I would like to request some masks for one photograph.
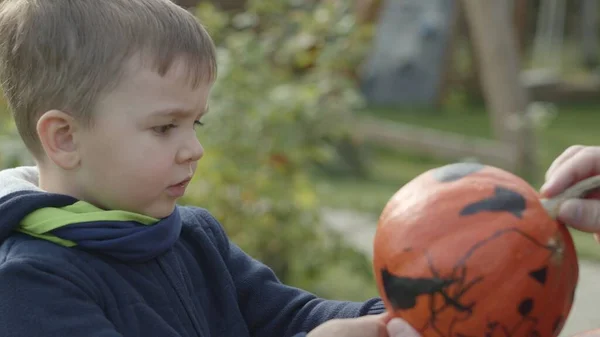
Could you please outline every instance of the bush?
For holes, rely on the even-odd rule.
[[[326,164],[339,158],[335,146],[346,137],[352,111],[362,106],[362,100],[356,89],[354,70],[363,56],[369,32],[355,25],[349,3],[333,1],[302,1],[261,0],[249,2],[247,11],[229,15],[205,3],[196,12],[208,29],[218,46],[219,60],[219,78],[211,95],[210,112],[204,119],[206,126],[197,132],[206,150],[188,193],[182,202],[207,208],[222,222],[231,238],[247,252],[272,267],[282,281],[327,297],[359,300],[376,295],[370,261],[323,227],[320,217],[321,205],[316,195],[315,186],[308,173],[314,163]],[[0,166],[7,167],[28,163],[26,154],[7,111],[0,100],[0,137],[16,141],[17,146],[8,157],[5,145],[0,150]]]
[[[32,158],[27,151],[24,144],[19,137],[17,130],[1,91],[0,92],[0,168],[12,167],[20,165],[29,165],[33,164]]]
[[[197,13],[215,40],[219,55],[219,77],[211,95],[210,112],[205,118],[206,126],[198,132],[206,151],[185,202],[206,207],[224,224],[230,237],[247,252],[269,265],[284,282],[311,290],[322,295],[357,299],[368,296],[367,285],[372,283],[370,261],[344,244],[322,226],[320,218],[320,203],[316,196],[315,185],[308,173],[313,163],[326,163],[336,157],[335,143],[346,136],[352,112],[363,104],[351,71],[363,57],[366,35],[356,24],[348,2],[259,0],[250,2],[246,11],[231,15],[220,11],[206,2],[197,9]],[[344,292],[338,280],[345,277],[339,273],[348,273],[361,283],[359,294]],[[336,287],[327,287],[328,278],[338,278]]]

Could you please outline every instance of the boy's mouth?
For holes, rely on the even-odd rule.
[[[184,195],[186,188],[189,183],[191,179],[192,178],[187,178],[182,181],[176,184],[172,185],[167,188],[167,193],[172,197],[178,198]]]

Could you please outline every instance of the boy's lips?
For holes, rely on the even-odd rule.
[[[167,188],[167,193],[172,197],[178,198],[184,195],[186,188],[189,183],[191,179],[192,178],[187,178],[176,184],[172,185]]]

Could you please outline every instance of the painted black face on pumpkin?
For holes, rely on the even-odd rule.
[[[443,249],[427,247],[416,249],[412,242],[404,241],[404,252],[413,257],[397,258],[409,262],[400,268],[394,263],[380,263],[379,278],[388,303],[394,311],[405,312],[409,316],[418,314],[423,326],[415,326],[423,335],[443,337],[461,337],[469,328],[462,329],[461,325],[470,320],[484,321],[486,329],[484,335],[490,336],[513,337],[517,336],[540,337],[542,333],[556,335],[564,323],[562,309],[554,311],[556,316],[546,317],[539,315],[547,315],[545,293],[550,294],[558,283],[548,275],[557,275],[557,267],[551,262],[554,257],[562,254],[562,248],[555,243],[538,237],[527,227],[531,221],[527,207],[532,205],[527,198],[533,197],[515,183],[503,185],[504,177],[496,182],[486,173],[486,177],[474,183],[483,185],[454,207],[442,208],[442,220],[437,221],[434,216],[427,217],[421,225],[431,226],[433,232],[446,221],[458,230],[462,225],[489,229],[480,233],[481,237],[466,245],[461,241],[460,254],[449,260]],[[493,271],[481,266],[481,260],[490,257],[490,252],[499,252],[499,258],[508,258],[506,247],[519,247],[522,251],[535,252],[536,259],[511,271],[518,274],[519,281],[532,291],[525,293],[506,294],[506,310],[512,311],[512,319],[500,312],[496,317],[486,314],[486,299],[480,300],[477,294],[484,289],[493,289],[489,283],[495,282],[507,271],[505,267]],[[473,175],[487,167],[477,163],[458,163],[441,167],[432,171],[433,177],[438,184],[452,184],[459,189],[461,184],[454,184],[463,179],[479,179]],[[500,222],[488,221],[503,213],[514,217],[514,224],[510,219]],[[419,265],[413,258],[424,260],[427,265]],[[437,205],[431,204],[429,209],[435,209]],[[402,226],[401,220],[396,220],[398,226]],[[402,273],[407,269],[411,276]],[[449,243],[448,250],[455,250]],[[547,260],[538,258],[547,255]]]

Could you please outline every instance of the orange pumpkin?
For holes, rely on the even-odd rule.
[[[558,335],[570,311],[578,278],[578,263],[572,239],[566,227],[553,218],[557,205],[556,200],[541,200],[539,194],[526,182],[513,174],[497,168],[473,163],[457,163],[431,170],[420,175],[397,191],[382,211],[375,236],[373,265],[378,289],[388,312],[407,321],[425,337],[549,337]]]

